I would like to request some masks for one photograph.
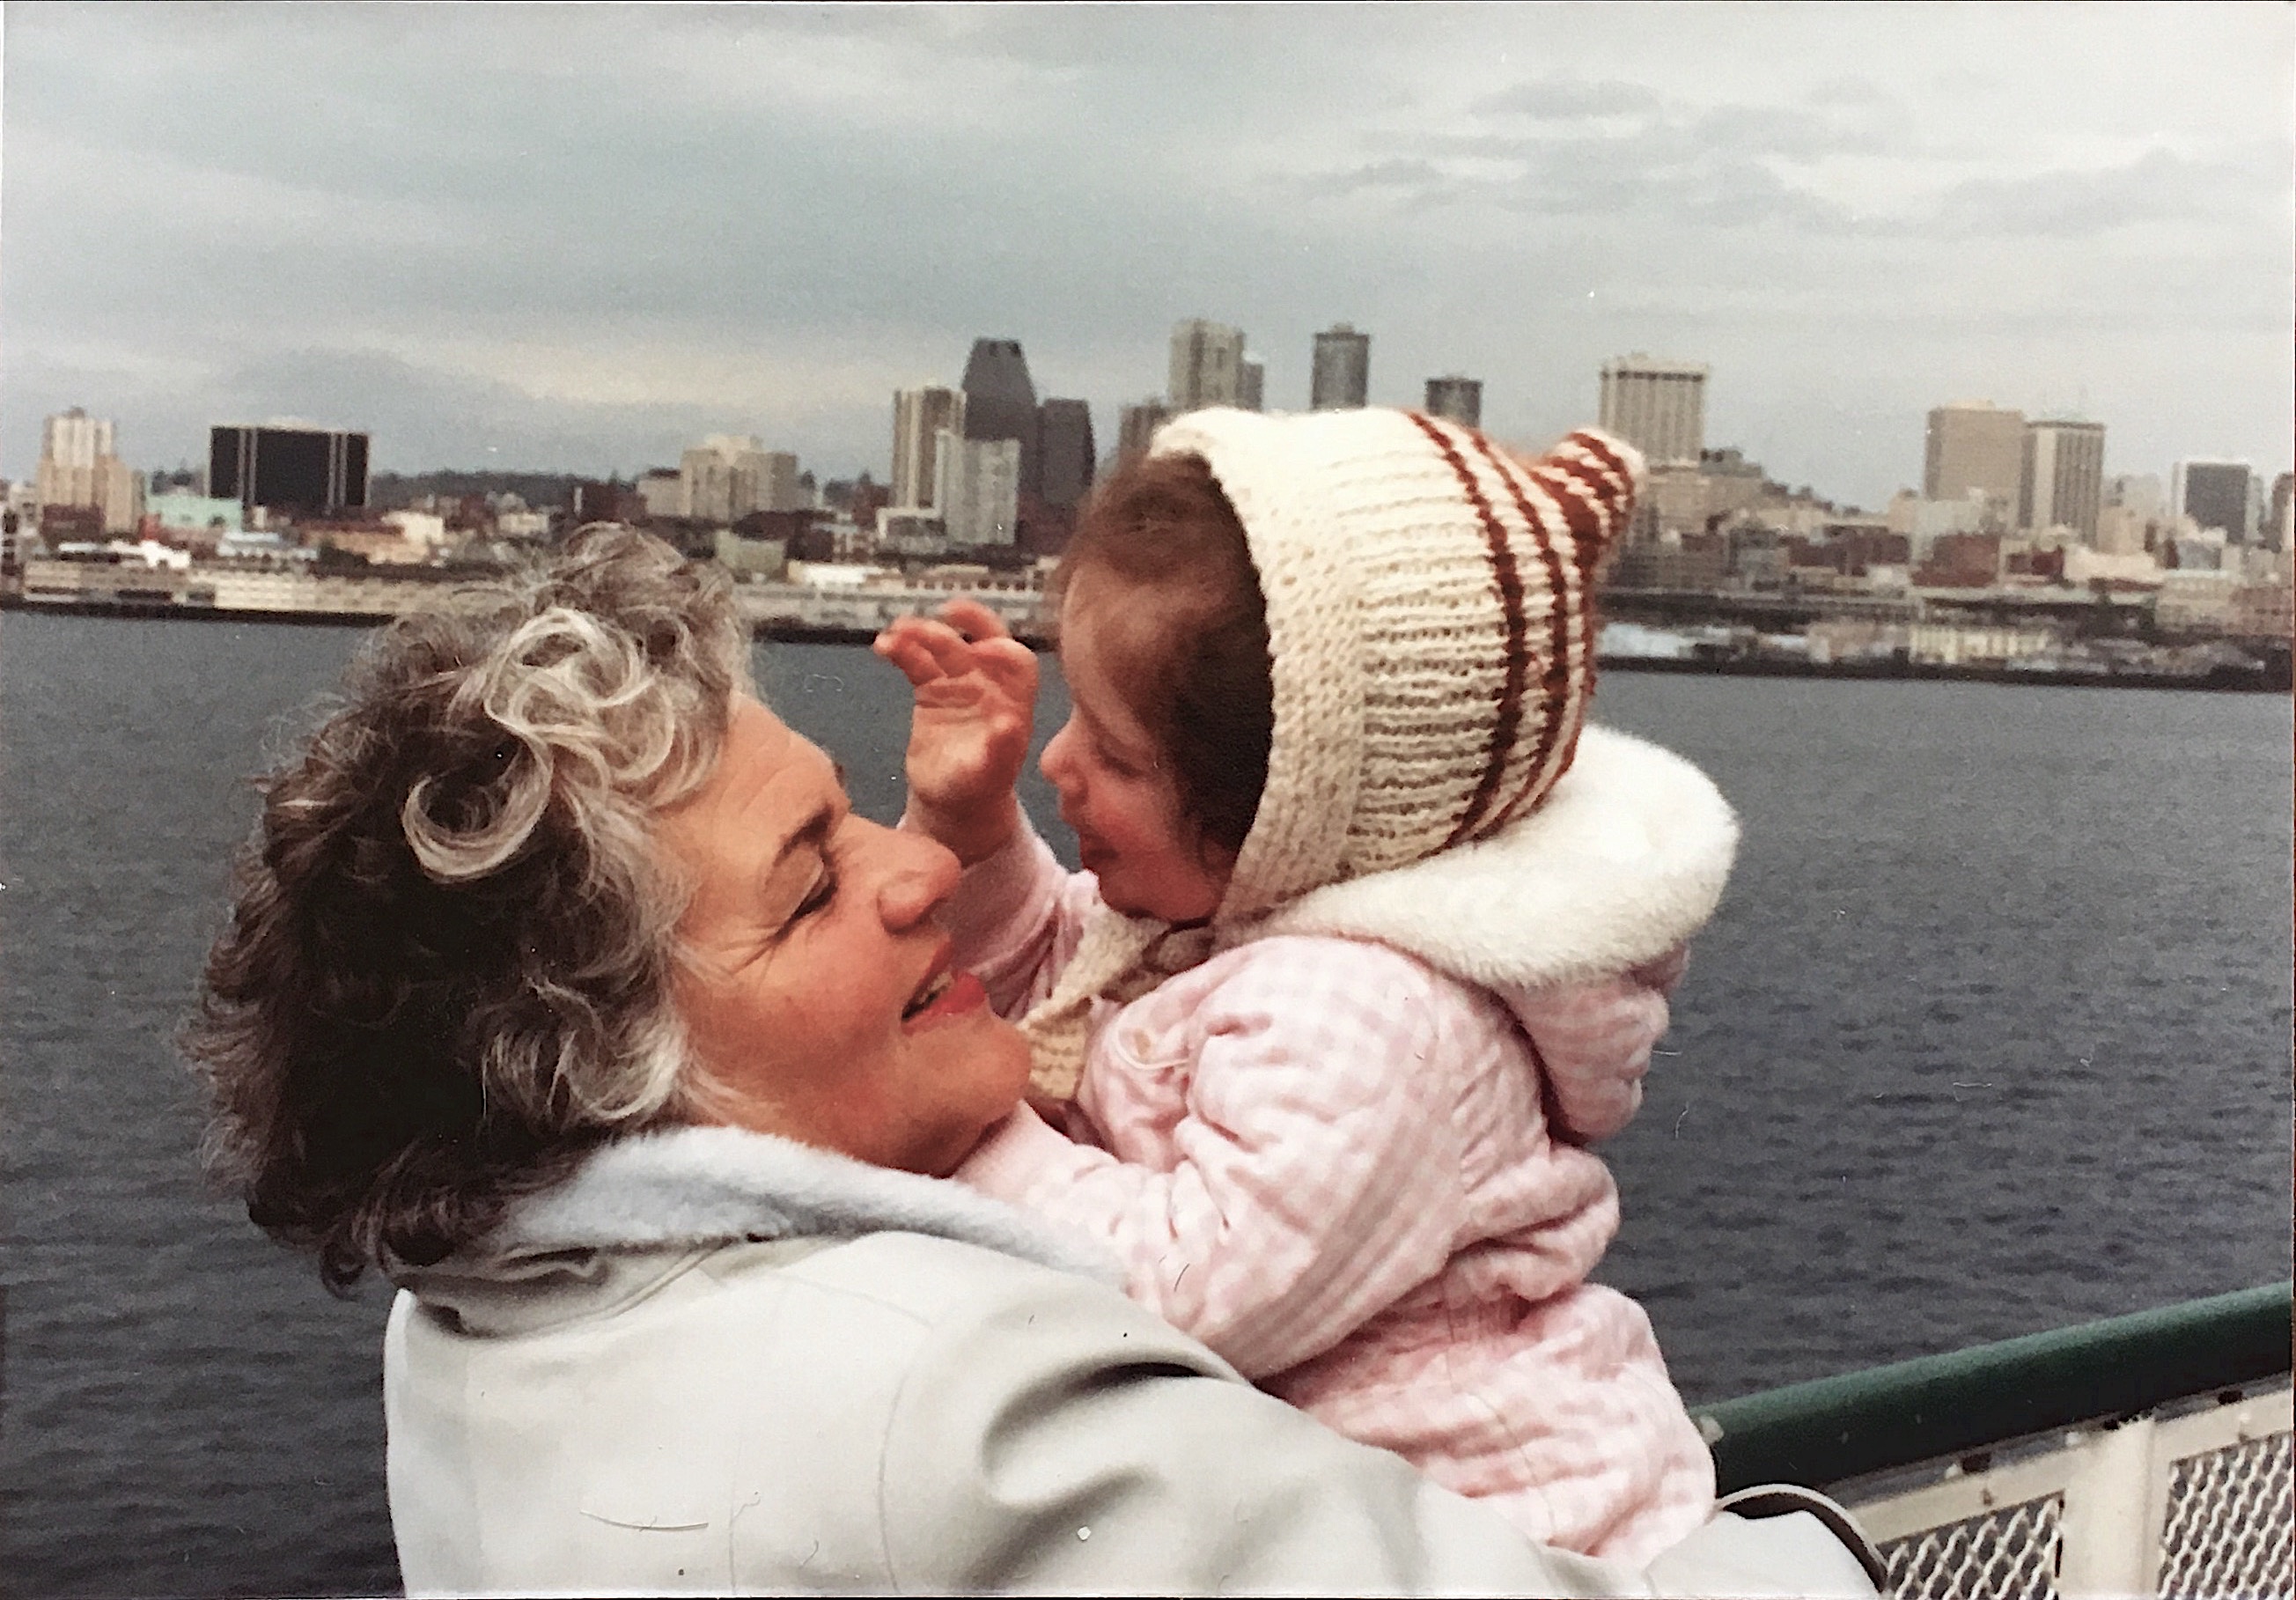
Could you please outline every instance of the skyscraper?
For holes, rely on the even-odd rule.
[[[1482,385],[1480,380],[1453,374],[1426,381],[1424,410],[1431,415],[1442,417],[1472,428],[1480,428]]]
[[[114,425],[111,421],[91,418],[78,406],[62,414],[47,417],[44,424],[42,452],[35,474],[35,503],[39,506],[93,507],[100,513],[106,533],[132,532],[141,517],[144,502],[143,478],[120,461],[115,451]]]
[[[1233,406],[1241,403],[1245,337],[1241,329],[1201,319],[1188,319],[1175,324],[1170,340],[1168,397],[1175,414],[1215,406]]]
[[[2259,497],[2251,483],[2251,470],[2246,462],[2195,459],[2177,463],[2171,471],[2170,513],[2188,516],[2202,529],[2221,529],[2230,542],[2244,545],[2252,542],[2256,532],[2255,504]]]
[[[1640,351],[1604,363],[1601,369],[1599,408],[1600,426],[1636,446],[1652,465],[1699,462],[1704,441],[1704,388],[1710,370],[1703,365],[1654,360]]]
[[[754,437],[715,435],[683,453],[680,468],[680,507],[685,517],[728,524],[758,511],[782,512],[800,509],[808,499],[800,482],[798,457],[788,452],[767,452]]]
[[[2095,545],[2102,499],[2105,429],[2102,423],[2062,420],[2030,422],[2024,432],[2018,525],[2037,531],[2061,525],[2076,529],[2084,544]]]
[[[944,431],[937,454],[939,477],[934,497],[950,545],[1010,546],[1016,542],[1021,445],[1013,439],[974,439],[958,438],[953,431]]]
[[[1936,408],[1929,414],[1925,439],[1923,498],[1931,501],[1959,501],[1980,492],[2005,526],[2024,503],[2025,419],[2021,412],[1994,406],[1989,401],[1957,402]]]
[[[1168,404],[1160,398],[1152,398],[1121,407],[1119,414],[1118,456],[1119,462],[1131,460],[1145,454],[1156,431],[1172,414]]]
[[[1037,398],[1021,348],[1018,340],[977,339],[972,348],[962,384],[964,400],[962,436],[969,440],[1013,440],[1019,445],[1018,492],[1034,496],[1038,491]]]
[[[937,482],[938,436],[944,431],[964,437],[964,398],[960,391],[943,387],[927,386],[899,390],[895,395],[893,451],[890,481],[891,505],[898,508],[920,508],[932,505]]]
[[[1310,405],[1312,410],[1359,407],[1367,404],[1370,335],[1355,331],[1350,324],[1341,323],[1314,336]]]
[[[1265,364],[1258,357],[1246,353],[1242,360],[1239,380],[1236,404],[1240,408],[1257,412],[1264,409]]]
[[[1073,509],[1083,499],[1093,480],[1096,457],[1090,408],[1086,401],[1077,398],[1047,398],[1039,408],[1040,498],[1048,505],[1063,512]]]
[[[289,423],[257,425],[221,425],[211,428],[208,493],[217,498],[237,498],[246,506],[322,515],[368,505],[368,434]]]

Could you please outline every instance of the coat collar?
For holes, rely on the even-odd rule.
[[[1116,1263],[1079,1239],[1055,1233],[1014,1209],[949,1181],[879,1168],[777,1136],[726,1127],[684,1127],[616,1140],[595,1150],[564,1182],[514,1202],[488,1237],[433,1268],[402,1268],[392,1276],[415,1292],[478,1279],[514,1280],[588,1252],[687,1254],[735,1243],[851,1239],[879,1232],[906,1232],[943,1237],[1109,1283],[1121,1281]]]
[[[1581,732],[1572,767],[1534,811],[1486,841],[1452,849],[1403,867],[1311,891],[1250,927],[1250,937],[1296,932],[1367,939],[1396,947],[1456,977],[1491,988],[1531,988],[1623,971],[1656,959],[1692,936],[1714,913],[1727,880],[1739,834],[1737,818],[1710,779],[1689,762],[1655,745],[1613,730],[1590,725]]]

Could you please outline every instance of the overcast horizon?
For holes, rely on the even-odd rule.
[[[0,473],[30,475],[44,415],[77,405],[117,423],[120,455],[144,471],[202,461],[209,424],[293,416],[371,432],[374,468],[637,473],[709,432],[753,433],[824,478],[887,473],[895,388],[957,381],[976,336],[1021,340],[1039,395],[1088,398],[1103,452],[1120,406],[1161,391],[1171,324],[1198,316],[1242,326],[1275,410],[1304,407],[1313,332],[1342,320],[1372,334],[1372,401],[1417,406],[1425,378],[1456,371],[1482,379],[1488,431],[1537,444],[1595,417],[1599,364],[1631,351],[1709,364],[1707,443],[1739,446],[1779,480],[1874,509],[1921,477],[1924,414],[1961,398],[2104,423],[2108,472],[2163,473],[2179,457],[2245,458],[2268,479],[2290,464],[2295,13],[2287,5],[1666,5],[1018,8],[83,4],[11,0],[0,94]]]

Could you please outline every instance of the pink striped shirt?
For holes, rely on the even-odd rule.
[[[1059,1133],[1024,1107],[956,1175],[978,1188],[1094,1235],[1123,1260],[1130,1294],[1208,1344],[1255,1382],[1351,1437],[1398,1452],[1445,1486],[1491,1502],[1540,1541],[1609,1558],[1647,1560],[1707,1520],[1715,1491],[1710,1457],[1668,1377],[1644,1312],[1622,1294],[1584,1281],[1618,1227],[1617,1192],[1606,1167],[1579,1142],[1613,1133],[1631,1117],[1681,956],[1596,983],[1500,995],[1452,980],[1399,950],[1357,939],[1278,935],[1225,951],[1125,1006],[1101,1004],[1078,1095]],[[1033,833],[970,871],[947,915],[960,954],[1009,1015],[1047,993],[1099,899],[1090,874],[1065,874]]]

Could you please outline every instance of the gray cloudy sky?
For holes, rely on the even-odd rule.
[[[1021,338],[1040,392],[1088,397],[1106,444],[1119,403],[1161,390],[1170,324],[1207,315],[1246,328],[1276,408],[1304,406],[1312,332],[1340,319],[1373,332],[1373,399],[1416,404],[1426,376],[1459,370],[1485,380],[1487,424],[1505,438],[1541,440],[1594,415],[1599,362],[1631,349],[1710,363],[1709,442],[1739,444],[1786,480],[1873,506],[1920,475],[1923,413],[1962,397],[2106,422],[2109,471],[2162,472],[2179,455],[2239,455],[2279,472],[2292,451],[2292,10],[2263,4],[876,7],[10,4],[6,5],[0,128],[0,472],[30,472],[43,414],[76,403],[118,421],[122,454],[144,467],[199,458],[209,423],[291,415],[373,430],[377,466],[636,472],[708,431],[755,432],[824,475],[886,471],[894,388],[956,379],[975,335]]]

